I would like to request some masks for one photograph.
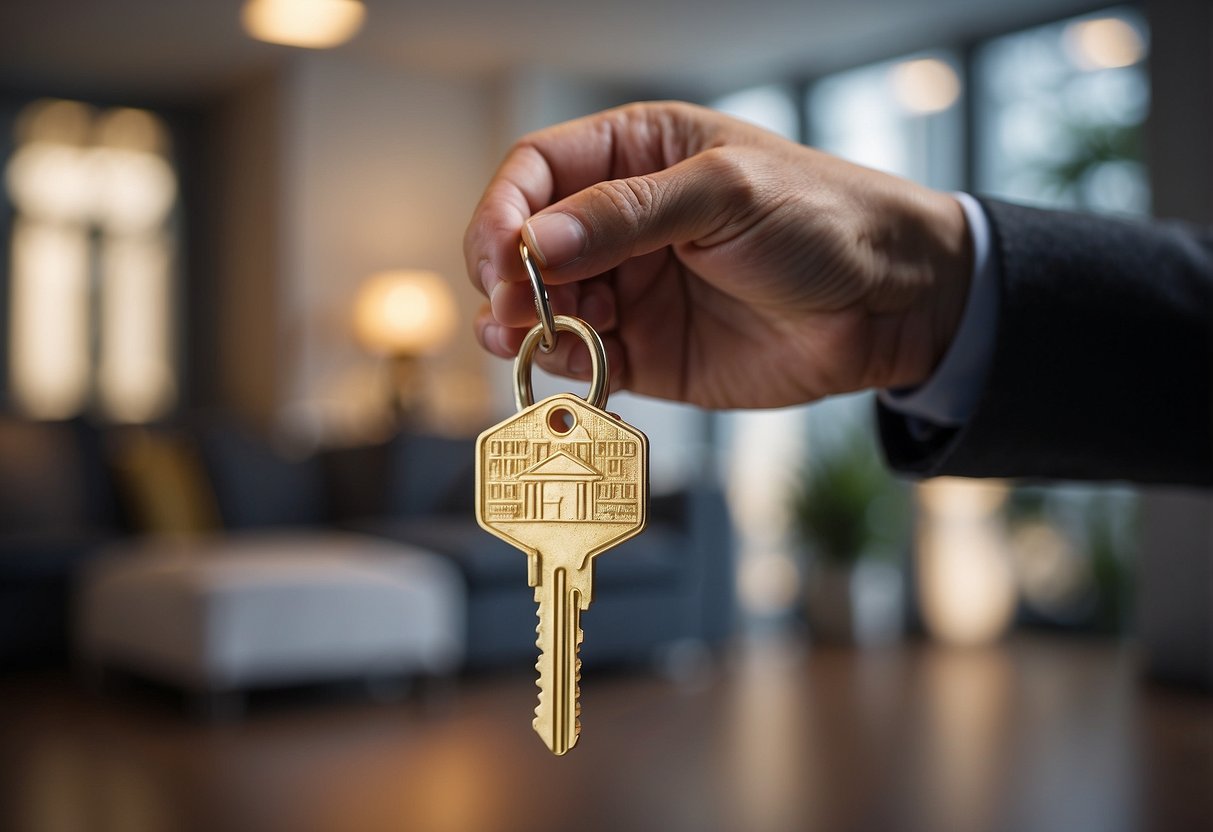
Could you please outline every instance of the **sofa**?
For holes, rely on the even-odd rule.
[[[207,413],[171,426],[138,429],[98,428],[82,422],[34,423],[0,415],[0,629],[0,667],[67,660],[75,581],[100,554],[120,542],[149,534],[236,534],[268,531],[323,534],[341,531],[395,542],[436,553],[456,567],[466,587],[465,666],[474,669],[523,663],[534,656],[535,607],[526,580],[526,556],[478,528],[473,513],[473,440],[404,433],[376,446],[325,450],[302,458],[291,457],[229,418]],[[587,664],[646,661],[665,646],[688,640],[708,645],[720,643],[731,631],[733,584],[731,531],[722,495],[715,487],[697,486],[681,493],[654,497],[648,530],[598,558],[595,605],[582,618],[587,634],[582,656]]]
[[[121,534],[117,505],[103,460],[100,434],[81,421],[34,423],[0,415],[0,669],[63,662],[68,656],[70,607],[73,577],[108,543]]]
[[[481,529],[474,518],[474,440],[402,434],[379,448],[355,450],[356,459],[329,454],[330,483],[350,483],[342,489],[348,514],[341,521],[349,528],[442,554],[458,567],[467,588],[466,663],[471,668],[526,664],[535,657],[536,606],[527,579],[527,555]],[[580,656],[587,666],[650,660],[661,648],[687,639],[709,646],[721,643],[731,631],[733,612],[733,543],[728,511],[719,488],[700,486],[651,499],[649,525],[643,533],[600,555],[596,563],[594,604],[581,618],[587,636]],[[371,503],[355,504],[360,489]]]

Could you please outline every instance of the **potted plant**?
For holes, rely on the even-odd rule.
[[[909,525],[909,502],[905,486],[889,475],[868,432],[853,429],[838,442],[811,453],[809,463],[793,498],[794,525],[805,548],[805,611],[812,637],[863,646],[895,641],[902,633],[904,614],[904,578],[899,556],[906,548]]]

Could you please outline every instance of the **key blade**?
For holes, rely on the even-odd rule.
[[[537,663],[539,696],[532,726],[554,755],[560,756],[576,745],[580,732],[579,712],[580,646],[583,639],[580,620],[583,595],[578,586],[580,574],[562,566],[544,572],[542,584],[535,590],[538,606],[537,645],[541,652]]]

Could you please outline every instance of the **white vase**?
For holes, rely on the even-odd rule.
[[[806,609],[810,638],[830,642],[867,646],[877,646],[895,642],[902,636],[904,624],[904,581],[902,569],[893,563],[870,558],[862,558],[854,564],[842,566],[815,563],[810,566],[806,579]]]

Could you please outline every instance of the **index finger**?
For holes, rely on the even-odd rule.
[[[517,253],[517,242],[522,225],[529,216],[551,200],[553,177],[547,162],[533,146],[520,144],[511,151],[498,169],[477,206],[465,234],[464,245],[465,262],[469,278],[485,295],[491,297],[494,287],[503,280],[518,281],[523,280],[522,265]]]
[[[473,214],[463,244],[469,279],[488,297],[501,281],[515,282],[526,279],[516,250],[521,226],[534,213],[560,199],[594,184],[614,178],[655,172],[687,155],[675,138],[686,131],[678,129],[691,106],[668,104],[639,104],[617,108],[540,130],[521,139],[511,150],[495,174]]]

